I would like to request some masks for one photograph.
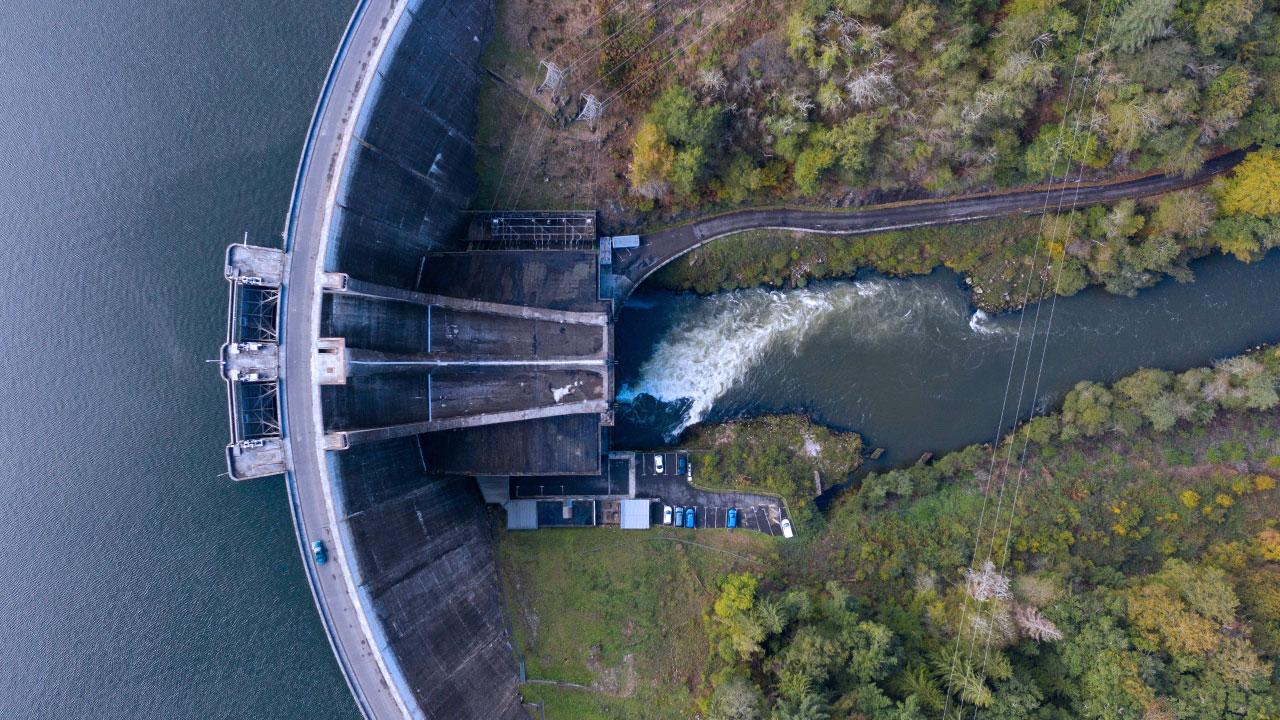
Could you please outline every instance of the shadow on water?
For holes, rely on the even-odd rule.
[[[974,310],[959,275],[945,270],[901,280],[865,271],[851,280],[826,282],[787,291],[752,289],[707,296],[641,291],[623,311],[617,332],[621,410],[614,436],[617,446],[646,447],[673,443],[688,425],[783,412],[804,412],[827,426],[862,433],[868,447],[884,447],[885,453],[861,472],[908,465],[926,452],[942,452],[993,439],[1003,414],[1006,426],[1036,409],[1053,408],[1077,381],[1112,381],[1143,366],[1185,370],[1280,338],[1280,252],[1250,265],[1219,255],[1193,263],[1195,282],[1181,284],[1168,279],[1130,299],[1093,288],[1073,296],[992,317]],[[1047,334],[1048,352],[1038,373]]]

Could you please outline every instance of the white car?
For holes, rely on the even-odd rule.
[[[788,518],[783,518],[781,522],[781,527],[784,538],[793,538],[794,535],[791,523]]]
[[[663,514],[662,525],[672,525],[673,521],[673,508],[669,505],[663,505]]]
[[[662,455],[654,455],[654,468],[655,474],[664,474],[664,459]]]

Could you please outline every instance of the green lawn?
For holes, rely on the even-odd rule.
[[[627,532],[612,528],[544,530],[500,535],[499,563],[518,654],[524,658],[528,678],[582,684],[590,690],[527,683],[521,690],[529,701],[545,702],[547,718],[665,718],[689,716],[700,690],[709,647],[702,619],[725,574],[771,562],[773,540],[749,532],[662,530]]]

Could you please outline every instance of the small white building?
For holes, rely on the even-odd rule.
[[[539,529],[537,506],[537,502],[533,500],[513,500],[506,503],[507,523],[507,530],[535,530]]]
[[[652,501],[647,499],[622,499],[620,513],[620,525],[622,529],[649,529],[651,525],[651,509]]]

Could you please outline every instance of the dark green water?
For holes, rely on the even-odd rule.
[[[1078,380],[1112,381],[1143,366],[1178,370],[1211,363],[1260,343],[1280,341],[1280,250],[1251,265],[1218,255],[1193,264],[1196,281],[1184,285],[1168,280],[1129,299],[1094,289],[1027,309],[1020,332],[1017,312],[990,317],[974,312],[956,274],[944,271],[899,281],[867,273],[850,282],[830,282],[790,291],[748,290],[703,298],[665,293],[636,293],[617,325],[620,398],[627,401],[614,437],[622,446],[647,447],[669,441],[687,424],[774,412],[804,411],[825,424],[861,432],[871,445],[887,449],[880,466],[913,462],[923,451],[944,451],[994,438],[1001,417],[1027,416],[1033,408],[1053,408]],[[1018,354],[1011,379],[1009,365],[1016,346]],[[1026,355],[1035,329],[1030,366]]]
[[[297,161],[316,96],[354,2],[66,1],[6,0],[0,7],[0,249],[3,256],[3,440],[0,461],[0,718],[349,718],[357,715],[323,634],[302,572],[281,481],[234,484],[221,476],[226,435],[223,386],[211,364],[223,336],[226,288],[220,274],[222,250],[246,231],[259,243],[278,242]]]

